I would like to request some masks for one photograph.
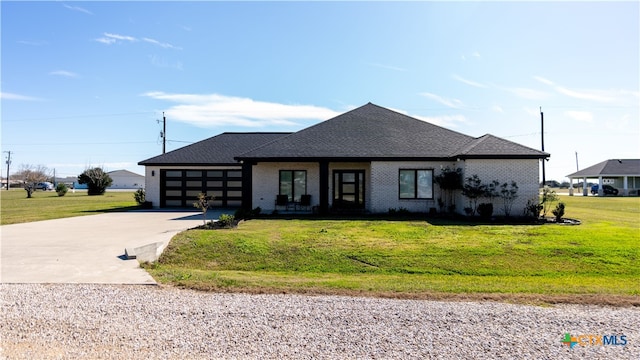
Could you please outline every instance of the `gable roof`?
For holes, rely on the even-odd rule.
[[[315,125],[283,137],[260,147],[236,156],[237,160],[290,161],[322,158],[335,160],[418,159],[485,158],[544,158],[550,155],[491,135],[476,138],[457,132],[369,103],[360,107]]]
[[[239,133],[226,132],[221,134],[195,143],[139,162],[138,165],[239,165],[233,157],[242,153],[273,141],[291,133],[269,132],[271,133],[261,132]]]
[[[609,159],[571,174],[567,177],[586,177],[609,176],[640,176],[640,159]]]

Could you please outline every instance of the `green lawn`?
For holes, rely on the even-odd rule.
[[[132,192],[107,192],[100,196],[87,196],[87,190],[77,190],[74,194],[70,190],[64,197],[59,197],[55,191],[36,191],[30,199],[26,198],[26,191],[22,189],[13,189],[9,191],[4,190],[0,191],[0,224],[3,225],[69,217],[115,211],[122,211],[137,208]]]
[[[225,291],[334,293],[419,297],[431,294],[521,294],[555,296],[583,296],[640,298],[640,198],[560,197],[567,206],[566,217],[580,219],[583,225],[476,225],[423,221],[353,220],[250,220],[231,230],[188,230],[175,237],[157,264],[145,266],[158,281],[197,289]]]

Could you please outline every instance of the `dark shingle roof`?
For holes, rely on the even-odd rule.
[[[250,133],[228,133],[227,132],[195,143],[173,151],[139,162],[138,165],[224,165],[237,164],[233,157],[278,139],[291,133],[262,133],[258,132]]]
[[[537,150],[497,137],[490,134],[486,134],[478,138],[476,138],[464,147],[458,150],[456,156],[463,158],[484,157],[526,157],[528,156],[538,158],[546,157],[549,155],[541,151]]]
[[[539,158],[548,157],[548,154],[490,135],[486,135],[480,138],[475,138],[369,103],[356,109],[279,139],[268,144],[236,156],[237,159],[273,160],[295,160],[324,158],[329,159],[437,159],[463,157],[522,157]]]
[[[599,163],[568,175],[568,177],[585,177],[608,176],[622,176],[626,175],[631,176],[640,176],[640,159],[611,159]]]

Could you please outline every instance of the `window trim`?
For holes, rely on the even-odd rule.
[[[398,200],[434,200],[434,186],[433,188],[434,180],[434,168],[402,168],[398,170]],[[403,171],[412,171],[414,175],[413,183],[414,191],[413,197],[402,197],[401,184],[400,178]],[[430,197],[418,197],[419,190],[418,183],[418,171],[426,171],[431,173]]]

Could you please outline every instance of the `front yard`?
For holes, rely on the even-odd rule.
[[[479,225],[423,220],[403,221],[373,220],[250,220],[231,230],[188,230],[175,237],[157,264],[145,266],[159,282],[196,289],[222,291],[328,293],[423,298],[462,297],[507,299],[552,302],[558,301],[631,304],[640,305],[640,198],[599,198],[562,196],[560,200],[567,204],[566,217],[581,219],[582,226],[550,225]]]

